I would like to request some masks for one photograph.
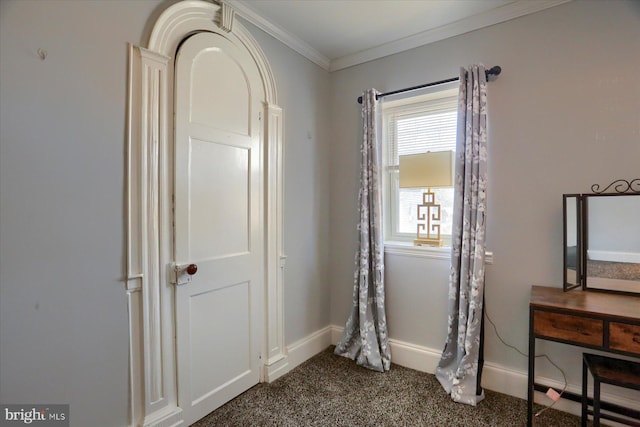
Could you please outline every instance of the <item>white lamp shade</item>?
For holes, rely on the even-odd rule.
[[[410,155],[399,156],[399,187],[404,188],[453,187],[454,178],[454,151],[441,151],[439,152],[432,152]]]

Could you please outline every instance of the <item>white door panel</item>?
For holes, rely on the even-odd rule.
[[[242,147],[235,147],[196,139],[191,141],[191,169],[198,173],[192,173],[189,180],[190,192],[189,227],[195,231],[189,234],[189,259],[206,259],[249,251],[249,232],[250,220],[249,215],[250,201],[249,197],[251,176],[250,150]]]
[[[204,48],[192,59],[191,71],[190,98],[190,121],[244,135],[250,135],[250,118],[251,88],[244,71],[233,56],[224,48]],[[212,101],[221,98],[225,99],[225,103]],[[211,70],[215,70],[215,74],[211,75]]]
[[[242,282],[237,284],[214,290],[207,289],[202,293],[191,294],[189,298],[190,326],[192,347],[190,351],[192,358],[190,362],[190,369],[199,373],[193,376],[189,395],[195,400],[190,403],[194,405],[211,394],[216,393],[226,386],[229,380],[236,381],[247,376],[251,386],[251,356],[245,351],[249,345],[250,332],[249,293],[250,283]],[[225,322],[209,324],[210,312],[214,312],[219,316],[225,316]],[[233,329],[236,333],[229,337],[229,324],[233,324]],[[223,352],[219,347],[221,341],[227,345]]]
[[[180,265],[197,264],[197,271],[188,283],[176,286],[176,337],[178,368],[178,398],[187,424],[191,424],[258,382],[260,366],[259,352],[263,342],[263,331],[258,320],[262,318],[264,275],[261,145],[259,118],[260,100],[256,96],[260,83],[257,68],[249,56],[220,35],[209,33],[200,33],[189,38],[181,45],[176,61],[176,76],[175,209],[175,262]]]

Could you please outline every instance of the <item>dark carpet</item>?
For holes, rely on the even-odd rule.
[[[199,421],[193,425],[199,427],[222,426],[279,426],[284,427],[319,426],[526,426],[526,401],[499,393],[485,390],[485,399],[476,407],[453,402],[433,375],[394,365],[388,373],[379,373],[359,367],[352,360],[334,355],[330,347],[270,384],[265,383],[257,385]],[[535,426],[579,426],[579,417],[551,409],[542,413],[535,421]]]

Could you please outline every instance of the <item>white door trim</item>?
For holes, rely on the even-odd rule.
[[[263,351],[262,381],[267,381],[288,363],[284,342],[283,293],[283,275],[284,261],[282,232],[283,206],[283,111],[277,104],[275,81],[265,55],[248,31],[234,19],[234,10],[223,2],[219,5],[199,0],[186,0],[169,6],[155,21],[147,48],[129,45],[128,101],[127,238],[127,290],[129,318],[130,352],[129,425],[134,426],[182,426],[181,410],[177,405],[175,345],[174,290],[167,279],[173,256],[172,229],[173,96],[174,78],[173,71],[174,57],[180,42],[188,35],[203,31],[218,33],[249,52],[259,70],[263,88],[264,144],[266,155],[264,179],[267,185],[264,203],[265,209],[265,345]]]

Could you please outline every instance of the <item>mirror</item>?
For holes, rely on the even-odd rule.
[[[564,234],[564,243],[563,247],[564,267],[563,289],[567,291],[581,286],[581,258],[579,248],[581,247],[580,243],[581,231],[581,196],[578,194],[565,194],[563,197],[563,204],[564,218],[563,222]]]
[[[640,194],[601,194],[597,195],[583,195],[584,223],[583,233],[584,247],[582,254],[585,276],[585,289],[623,292],[628,293],[640,293]],[[565,248],[570,244],[571,232],[565,234],[567,241]]]

